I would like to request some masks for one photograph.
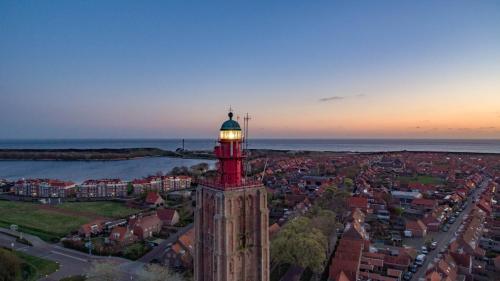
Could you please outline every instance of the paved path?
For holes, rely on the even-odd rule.
[[[486,179],[481,183],[479,188],[474,190],[472,194],[468,197],[467,202],[467,206],[465,210],[458,216],[454,224],[449,228],[448,232],[443,232],[433,233],[428,237],[432,237],[437,243],[437,248],[434,250],[429,252],[424,263],[413,276],[412,281],[417,281],[421,278],[425,278],[425,273],[430,263],[439,256],[439,251],[447,248],[449,243],[455,238],[455,233],[463,222],[463,218],[465,214],[469,214],[473,207],[474,207],[473,198],[477,196],[483,192],[489,183],[489,179]],[[417,244],[413,246],[419,251],[424,244],[425,239],[419,239]]]

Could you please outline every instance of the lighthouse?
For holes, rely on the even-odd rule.
[[[203,182],[198,186],[196,193],[195,224],[195,248],[194,271],[195,281],[269,281],[269,246],[267,196],[266,191],[262,183],[245,177],[243,161],[246,156],[242,146],[244,139],[239,123],[233,119],[233,112],[228,112],[229,119],[223,122],[219,132],[218,143],[214,150],[215,155],[218,159],[217,168],[217,175],[214,179]]]

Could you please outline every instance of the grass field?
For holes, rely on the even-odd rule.
[[[40,206],[36,204],[20,202],[0,201],[0,225],[7,227],[13,224],[18,225],[21,231],[31,234],[36,235],[45,240],[51,241],[63,236],[76,229],[82,224],[89,222],[91,220],[86,217],[77,217],[39,208]]]
[[[399,177],[400,182],[404,183],[408,183],[417,182],[423,184],[439,184],[443,183],[443,180],[440,178],[431,176],[427,176],[423,175],[424,176],[407,177],[405,176]]]
[[[86,213],[109,218],[119,218],[128,216],[139,211],[139,210],[126,207],[125,205],[117,202],[68,202],[58,205],[57,204],[57,208],[73,211]]]
[[[114,218],[124,216],[138,211],[134,209],[130,209],[119,203],[115,202],[87,202],[65,203],[56,207],[46,206],[37,204],[22,202],[0,201],[0,226],[4,227],[8,227],[12,224],[19,225],[19,230],[29,234],[35,235],[46,241],[57,241],[69,233],[78,229],[81,225],[89,222],[98,217]]]

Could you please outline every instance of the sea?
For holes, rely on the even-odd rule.
[[[165,173],[177,166],[191,166],[203,162],[207,163],[213,167],[216,163],[212,160],[171,158],[165,157],[152,157],[129,160],[109,161],[32,161],[28,160],[18,161],[0,161],[0,178],[12,180],[23,178],[55,178],[74,181],[78,183],[87,179],[108,178],[119,178],[126,180],[143,177],[161,172]],[[253,139],[248,141],[248,148],[303,151],[369,152],[398,151],[428,151],[451,152],[500,153],[500,140],[420,139]],[[216,143],[215,139],[183,139],[43,139],[31,140],[0,140],[0,149],[65,149],[69,148],[84,149],[111,148],[158,148],[166,150],[175,150],[182,147],[189,150],[211,150]]]

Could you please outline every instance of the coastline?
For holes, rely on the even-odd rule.
[[[205,150],[187,151],[177,151],[165,150],[157,148],[105,148],[103,149],[0,149],[0,161],[58,161],[63,162],[68,161],[95,162],[121,161],[160,157],[190,159],[198,159],[215,160],[215,156],[212,151]],[[500,153],[494,152],[473,152],[441,151],[399,150],[375,151],[372,152],[360,151],[337,151],[323,150],[325,151],[311,150],[275,149],[249,149],[250,153],[249,158],[255,158],[267,156],[274,156],[296,154],[296,155],[339,154],[376,155],[381,155],[393,153],[422,153],[450,155],[500,155]]]
[[[103,149],[0,149],[0,161],[118,161],[131,160],[156,157],[181,158],[190,159],[204,159],[211,160],[215,159],[214,155],[207,151],[177,151],[177,152],[155,148],[124,148],[110,149],[107,148]]]

